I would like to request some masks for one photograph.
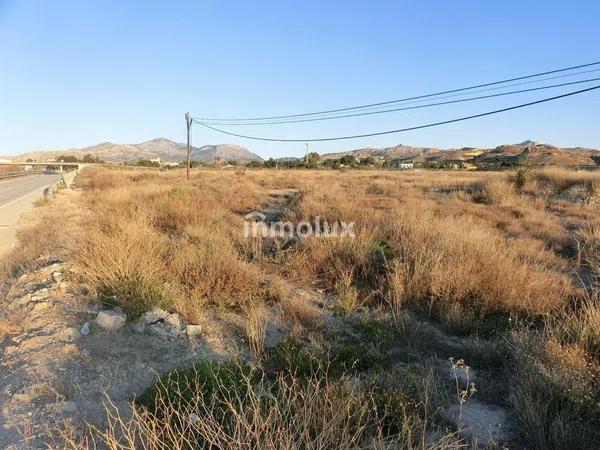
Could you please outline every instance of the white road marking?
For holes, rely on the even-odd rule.
[[[39,192],[39,190],[43,190],[48,187],[56,183],[50,183],[50,184],[36,188],[35,190],[21,196],[3,205],[0,205],[0,209],[4,208],[13,204],[31,195]]]

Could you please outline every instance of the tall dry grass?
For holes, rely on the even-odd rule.
[[[470,212],[470,204],[455,210],[440,210],[436,202],[424,196],[412,186],[403,187],[388,182],[389,197],[374,200],[372,194],[362,197],[351,194],[355,187],[350,182],[367,182],[350,178],[347,185],[336,180],[325,186],[317,184],[305,191],[303,201],[293,217],[313,218],[317,216],[331,220],[355,221],[357,234],[353,239],[312,238],[301,243],[288,260],[290,275],[305,282],[318,280],[331,289],[344,285],[362,290],[363,296],[372,299],[383,296],[398,304],[424,300],[448,305],[458,302],[491,311],[503,311],[535,315],[547,313],[560,307],[573,293],[573,286],[563,264],[556,262],[555,256],[541,248],[532,250],[528,235],[521,250],[519,237],[507,238],[501,230]],[[511,202],[519,195],[505,179],[492,178],[482,184],[495,203]],[[512,216],[510,211],[500,213]]]
[[[155,305],[178,310],[192,320],[198,309],[208,305],[239,306],[252,301],[282,298],[272,275],[283,275],[291,284],[319,284],[334,293],[348,312],[367,302],[380,301],[401,305],[423,301],[443,306],[458,303],[487,310],[536,315],[552,312],[577,294],[569,275],[569,261],[551,249],[562,251],[575,243],[551,209],[511,185],[508,175],[461,173],[335,172],[305,171],[300,178],[298,171],[247,171],[244,175],[219,171],[197,171],[190,183],[182,183],[180,173],[132,170],[112,171],[97,169],[88,171],[78,183],[84,188],[83,202],[88,212],[82,228],[84,234],[72,254],[84,282],[106,299],[113,298],[135,315]],[[285,221],[314,220],[355,222],[356,237],[338,239],[308,238],[272,256],[242,237],[244,212],[268,208],[272,192],[299,191],[299,199],[283,211]],[[558,180],[593,179],[597,175],[544,170],[526,176]],[[486,196],[488,204],[478,203],[477,195]],[[262,258],[248,258],[260,250]]]
[[[233,307],[247,314],[246,333],[256,360],[264,354],[264,303],[279,303],[285,317],[314,333],[322,329],[323,309],[301,299],[295,302],[296,289],[321,287],[326,297],[334,297],[337,312],[352,317],[360,308],[385,305],[400,328],[407,309],[415,306],[444,311],[448,329],[466,330],[486,315],[518,317],[526,336],[514,345],[522,350],[513,362],[516,368],[511,403],[517,408],[522,432],[531,447],[561,448],[593,442],[594,433],[586,433],[577,421],[579,416],[595,420],[597,411],[585,394],[593,391],[594,379],[582,375],[586,389],[583,395],[569,377],[569,365],[582,360],[581,367],[593,367],[600,356],[600,307],[595,295],[585,295],[582,284],[592,291],[600,273],[598,234],[600,214],[593,206],[556,197],[571,186],[580,186],[594,196],[599,175],[550,169],[527,172],[522,186],[516,186],[506,174],[363,171],[248,171],[241,173],[205,170],[194,172],[191,183],[182,182],[180,173],[132,170],[110,172],[102,169],[90,171],[78,182],[84,188],[81,204],[85,209],[76,246],[65,245],[60,254],[73,263],[76,274],[106,301],[118,303],[135,315],[155,305],[180,312],[192,322],[203,307]],[[371,391],[353,391],[341,382],[309,380],[270,394],[263,385],[248,387],[244,401],[234,392],[222,404],[200,404],[196,397],[182,409],[160,398],[160,415],[137,407],[131,420],[113,416],[108,430],[94,432],[96,441],[115,448],[188,448],[196,439],[207,440],[217,447],[245,448],[274,445],[267,437],[277,435],[279,443],[302,448],[328,448],[392,443],[401,448],[424,448],[424,423],[414,415],[401,416],[399,435],[384,434]],[[298,200],[282,210],[284,220],[320,220],[355,222],[355,237],[339,239],[316,237],[299,240],[284,248],[260,244],[242,237],[244,213],[254,210],[267,210],[289,190],[298,191]],[[18,267],[62,241],[60,226],[52,223],[45,237],[38,237],[39,229],[32,229],[23,241]],[[235,418],[221,423],[214,412],[225,409]],[[455,448],[459,443],[451,439],[439,448]]]
[[[555,191],[559,192],[578,185],[586,188],[592,191],[597,191],[600,186],[600,173],[587,171],[576,171],[554,167],[548,167],[546,168],[533,170],[529,175],[530,179],[535,181],[549,184]]]
[[[150,450],[186,450],[196,448],[242,449],[337,449],[360,448],[433,449],[459,449],[467,446],[457,434],[449,432],[430,433],[434,430],[427,417],[420,417],[408,400],[402,408],[403,398],[384,397],[374,387],[358,384],[346,378],[334,380],[312,376],[305,380],[281,375],[274,382],[250,373],[240,375],[229,373],[226,378],[204,379],[198,374],[161,387],[154,398],[151,407],[135,406],[130,417],[123,417],[115,406],[109,404],[109,425],[103,430],[93,429],[83,438],[66,432],[62,432],[62,445],[75,450],[97,447],[124,450],[143,448]],[[214,395],[206,396],[206,382],[215,383],[210,390]],[[383,405],[399,405],[391,409]],[[426,408],[426,403],[418,406]],[[396,431],[390,433],[390,427]]]
[[[202,181],[188,186],[179,186],[173,176],[154,173],[146,177],[143,172],[134,175],[91,172],[82,182],[87,189],[84,199],[92,214],[86,226],[85,238],[75,256],[83,281],[103,296],[113,296],[117,303],[135,315],[156,305],[177,310],[192,320],[199,309],[208,304],[229,305],[234,306],[269,294],[268,287],[261,285],[261,269],[247,263],[239,249],[241,218],[234,210],[245,207],[244,199],[233,193],[226,203],[225,193]],[[223,185],[225,191],[239,188],[234,185]],[[252,199],[249,190],[245,190],[247,198]]]

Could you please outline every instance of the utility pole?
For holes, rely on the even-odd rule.
[[[308,142],[306,144],[305,142],[306,149],[305,158],[305,162],[306,168],[308,165],[308,158],[309,146]]]
[[[186,173],[187,181],[189,181],[190,177],[190,167],[191,163],[190,158],[191,154],[190,141],[190,132],[192,123],[191,120],[189,112],[186,112],[185,116],[187,132],[187,148],[186,169]]]

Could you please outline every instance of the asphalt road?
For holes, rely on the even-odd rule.
[[[20,216],[32,206],[35,200],[42,197],[44,188],[60,180],[61,176],[56,174],[42,174],[3,180],[0,180],[0,256],[12,246],[15,242],[16,230]]]

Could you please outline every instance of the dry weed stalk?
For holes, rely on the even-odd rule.
[[[245,307],[244,310],[246,318],[245,327],[246,336],[250,347],[251,354],[256,360],[260,360],[265,350],[265,345],[267,321],[267,312],[265,306],[258,304],[250,304]]]

